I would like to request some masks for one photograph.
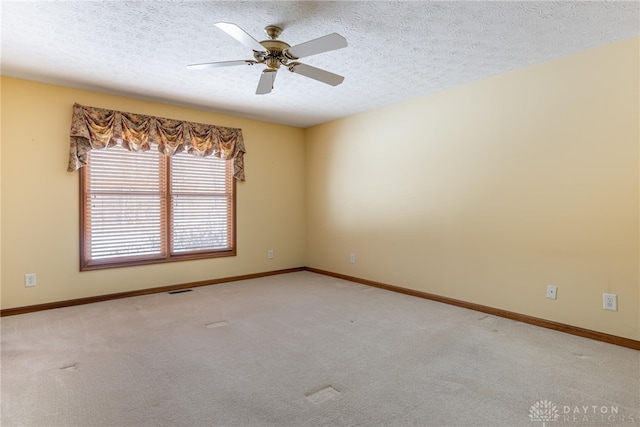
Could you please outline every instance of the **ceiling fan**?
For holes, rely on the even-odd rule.
[[[269,39],[259,42],[236,24],[223,22],[219,22],[214,25],[252,50],[254,59],[214,62],[187,65],[190,69],[197,70],[209,68],[243,65],[265,64],[266,68],[262,72],[255,94],[268,94],[273,90],[276,74],[282,64],[291,72],[302,75],[335,87],[343,82],[344,77],[312,66],[297,62],[298,59],[346,47],[347,43],[346,39],[337,33],[333,33],[292,47],[287,43],[278,39],[282,31],[280,27],[273,25],[265,26],[265,31]]]

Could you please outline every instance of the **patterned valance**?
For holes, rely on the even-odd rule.
[[[240,181],[245,180],[243,159],[245,148],[241,129],[222,127],[211,125],[116,111],[112,110],[83,106],[76,103],[73,109],[73,115],[70,133],[70,153],[68,171],[74,171],[86,165],[88,151],[94,149],[103,149],[120,144],[125,148],[132,151],[148,151],[152,144],[157,144],[159,151],[167,155],[185,151],[198,156],[214,156],[224,159],[233,159],[234,178]]]

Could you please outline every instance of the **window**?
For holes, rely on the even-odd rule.
[[[235,182],[233,178],[232,161],[220,159],[214,156],[200,157],[185,153],[168,156],[159,153],[155,147],[145,152],[133,152],[118,146],[104,150],[90,150],[87,166],[81,169],[81,270],[87,270],[123,266],[235,255]]]

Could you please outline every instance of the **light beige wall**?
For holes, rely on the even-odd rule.
[[[307,214],[307,265],[322,269],[441,295],[634,339],[640,339],[639,244],[639,39],[633,39],[363,114],[317,126],[306,130]],[[602,292],[618,294],[619,312],[602,310]],[[547,283],[558,286],[558,299],[554,301],[545,297]],[[350,252],[356,253],[356,264],[349,264]]]
[[[2,166],[2,120],[0,119],[0,305],[1,307],[2,295],[1,291],[2,287],[2,244],[1,246],[2,238],[2,226],[1,228],[2,220],[2,187],[3,189],[2,180],[2,172],[1,174]],[[2,92],[2,81],[0,78],[0,97]],[[2,117],[2,104],[0,101],[0,118]]]
[[[304,188],[304,133],[301,129],[178,107],[2,77],[1,220],[2,308],[7,308],[182,283],[303,266],[305,245]],[[67,172],[68,136],[73,102],[92,106],[240,128],[244,134],[247,152],[245,159],[247,181],[237,185],[237,212],[238,255],[233,257],[84,272],[79,272],[78,173]],[[37,273],[37,287],[24,288],[24,273]],[[275,258],[268,261],[266,254],[268,249],[275,250]]]

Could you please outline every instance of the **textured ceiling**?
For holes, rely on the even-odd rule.
[[[398,2],[324,1],[272,2],[208,1],[2,1],[2,30],[1,62],[3,75],[141,98],[296,126],[306,127],[456,86],[638,35],[640,31],[640,2],[563,1],[559,2],[452,2],[408,1]],[[344,35],[350,45],[346,48],[305,58],[301,62],[345,76],[343,85],[332,87],[281,68],[276,79],[274,92],[267,95],[254,95],[263,65],[220,68],[195,71],[187,69],[186,64],[253,58],[250,50],[214,26],[217,21],[235,22],[258,40],[266,39],[264,26],[275,23],[284,29],[280,39],[294,45],[334,32]]]

